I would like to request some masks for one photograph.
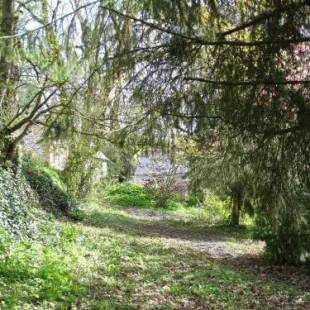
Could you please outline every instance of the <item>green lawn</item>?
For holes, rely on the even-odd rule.
[[[18,250],[18,256],[12,255],[13,261],[10,273],[2,263],[0,271],[0,295],[1,309],[70,309],[130,309],[301,309],[306,309],[309,295],[306,291],[306,278],[303,274],[303,270],[293,269],[285,271],[264,265],[260,260],[261,246],[247,240],[244,235],[239,236],[238,232],[227,229],[207,228],[198,223],[190,226],[180,218],[166,217],[162,212],[103,207],[92,203],[88,208],[86,218],[81,222],[72,222],[68,223],[66,219],[56,220],[51,224],[42,237],[45,247],[40,246],[24,247]],[[15,270],[21,270],[20,274],[13,276]],[[247,256],[240,255],[247,252]]]

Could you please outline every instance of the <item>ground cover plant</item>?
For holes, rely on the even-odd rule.
[[[292,267],[285,269],[267,264],[261,260],[262,245],[251,241],[236,230],[226,230],[194,224],[190,227],[178,217],[153,210],[126,208],[113,208],[92,203],[88,206],[87,215],[81,222],[69,223],[62,219],[51,221],[41,233],[43,243],[16,243],[11,241],[1,232],[0,297],[1,309],[46,309],[75,307],[81,309],[204,309],[247,309],[251,308],[260,309],[307,309],[310,301],[309,284],[304,274],[305,270]]]
[[[38,206],[38,202],[34,193],[23,174],[19,172],[14,172],[13,170],[0,168],[0,228],[5,230],[9,234],[29,236],[35,234],[36,226],[33,220],[36,215],[36,206]]]
[[[76,255],[70,250],[70,243],[74,240],[69,237],[65,227],[59,232],[60,237],[47,236],[50,244],[43,244],[29,240],[17,241],[8,237],[4,231],[1,231],[0,240],[0,280],[1,284],[0,295],[0,301],[1,309],[30,309],[39,303],[43,309],[49,309],[49,302],[52,302],[54,306],[60,305],[65,306],[73,302],[79,295],[83,293],[84,289],[79,283],[75,273],[76,269],[72,268],[76,260]]]

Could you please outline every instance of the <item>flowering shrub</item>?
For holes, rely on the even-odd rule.
[[[148,177],[144,179],[144,185],[145,193],[154,195],[157,197],[156,206],[159,207],[167,207],[170,199],[176,199],[185,198],[187,194],[188,190],[188,185],[186,180],[178,180],[177,175],[177,166],[173,166],[169,169],[158,174]]]

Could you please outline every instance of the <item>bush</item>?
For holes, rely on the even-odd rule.
[[[292,264],[294,265],[302,263],[310,263],[310,237],[309,218],[310,210],[309,206],[305,206],[308,208],[298,224],[294,221],[291,215],[282,212],[278,213],[277,224],[271,216],[266,213],[267,212],[260,209],[256,217],[256,225],[253,231],[253,238],[257,240],[261,240],[266,242],[265,250],[265,254],[268,259],[274,263],[287,264]]]
[[[155,187],[146,185],[146,186],[130,183],[118,183],[111,185],[106,188],[107,196],[110,203],[124,206],[142,208],[157,208],[174,209],[178,207],[181,203],[181,201],[174,192],[167,191],[160,193],[159,187]]]
[[[139,185],[130,183],[121,183],[119,184],[114,184],[107,188],[107,197],[110,202],[111,203],[130,207],[149,208],[154,206],[156,201],[156,195],[149,193],[145,193],[143,185]]]
[[[156,178],[147,179],[144,186],[144,192],[148,195],[152,195],[156,197],[155,202],[155,206],[161,208],[166,208],[168,205],[169,200],[171,200],[176,196],[174,190],[173,192],[174,180],[169,180],[169,181],[164,177],[157,176]]]
[[[85,211],[84,211],[79,208],[74,208],[69,211],[68,216],[72,219],[77,221],[81,221],[86,218],[86,214]]]
[[[186,204],[190,207],[200,207],[202,205],[203,197],[202,195],[201,195],[192,194],[188,196],[186,200]]]
[[[33,220],[35,216],[35,207],[37,204],[34,193],[24,177],[20,172],[14,173],[7,169],[0,168],[0,226],[8,233],[12,235],[21,235],[32,236],[36,232],[37,228]]]
[[[182,214],[185,218],[191,222],[194,222],[205,225],[210,225],[227,224],[229,216],[229,202],[221,200],[219,197],[211,192],[206,192],[203,197],[200,193],[198,196],[192,195],[187,198],[186,203],[181,204],[176,211],[176,213]]]
[[[230,204],[228,200],[223,200],[218,197],[218,196],[211,192],[207,191],[204,198],[203,204],[203,208],[208,216],[209,220],[210,223],[215,224],[221,224],[228,223],[230,214],[229,205]]]
[[[62,180],[57,171],[42,165],[39,161],[36,161],[32,158],[28,157],[23,159],[22,164],[22,170],[25,176],[31,187],[37,194],[40,201],[43,206],[57,213],[60,211],[66,214],[69,214],[69,212],[72,208],[77,206],[77,201],[72,197],[65,191],[65,185]]]
[[[168,208],[171,203],[171,199],[176,201],[184,199],[187,193],[188,189],[188,183],[184,180],[178,180],[176,176],[177,167],[173,167],[168,171],[166,171],[161,174],[149,177],[144,180],[144,186],[146,194],[152,194],[156,196],[156,207],[164,208]]]

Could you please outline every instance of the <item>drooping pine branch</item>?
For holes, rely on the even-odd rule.
[[[310,85],[310,80],[283,80],[279,81],[271,80],[262,80],[242,81],[238,81],[216,80],[211,80],[202,78],[190,77],[185,77],[184,80],[187,81],[194,81],[221,86],[249,86],[270,85]]]

